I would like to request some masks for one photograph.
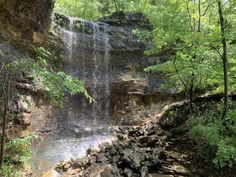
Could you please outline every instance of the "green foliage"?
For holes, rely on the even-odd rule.
[[[214,151],[214,157],[205,157],[208,158],[213,158],[212,161],[218,168],[222,168],[227,166],[231,167],[236,164],[236,130],[235,132],[236,126],[236,110],[235,108],[230,110],[229,114],[226,120],[219,119],[221,118],[221,114],[216,114],[217,110],[212,111],[208,111],[203,114],[204,115],[195,116],[192,118],[190,124],[192,137],[198,142],[205,145],[204,146],[207,150],[211,149]]]
[[[9,141],[6,145],[6,150],[8,153],[8,154],[5,158],[5,162],[7,163],[9,162],[15,164],[19,164],[23,165],[27,163],[31,158],[32,154],[31,153],[31,143],[33,139],[37,138],[37,135],[33,134],[31,134],[23,138],[15,138]]]
[[[48,63],[48,59],[49,61],[52,57],[52,54],[48,51],[45,49],[41,47],[37,48],[34,49],[37,55],[37,61],[34,60],[30,58],[23,59],[15,61],[7,65],[6,68],[11,71],[14,72],[22,71],[32,77],[33,81],[35,85],[36,89],[42,91],[52,102],[53,103],[59,106],[63,106],[63,104],[66,98],[66,93],[73,95],[77,93],[81,93],[84,94],[87,99],[89,99],[90,102],[94,101],[93,100],[89,95],[86,90],[83,82],[82,82],[77,78],[75,78],[61,71],[57,72],[52,69]]]
[[[64,14],[65,15],[76,17],[85,19],[94,20],[106,15],[110,15],[112,12],[119,11],[141,11],[143,8],[145,6],[143,5],[149,3],[145,0],[138,0],[140,1],[132,0],[114,0],[110,1],[104,0],[57,0],[55,6],[55,12]]]
[[[57,0],[55,6],[55,11],[66,15],[71,16],[83,18],[90,19],[95,19],[102,15],[101,14],[99,11],[100,6],[101,8],[101,4],[99,1],[95,0]]]
[[[37,138],[37,135],[33,134],[31,134],[23,138],[15,138],[9,141],[6,145],[6,150],[7,154],[6,154],[4,159],[4,163],[1,170],[2,170],[2,176],[5,177],[19,177],[20,175],[20,171],[28,164],[31,159],[32,155],[31,148],[31,143],[33,139]]]
[[[88,94],[85,88],[83,83],[78,79],[66,74],[63,72],[56,72],[49,68],[47,62],[44,58],[40,58],[36,63],[33,59],[27,58],[29,59],[22,59],[9,64],[8,64],[7,68],[12,71],[15,72],[19,71],[19,70],[23,71],[32,77],[35,85],[38,90],[42,90],[48,98],[50,98],[53,103],[57,105],[62,106],[66,98],[65,92],[69,93],[69,94],[73,95],[77,93],[81,93],[85,95],[91,102],[93,100],[92,99]]]
[[[2,173],[1,175],[4,177],[19,177],[20,175],[20,170],[18,169],[16,169],[14,165],[3,163],[5,164],[3,164],[1,169]]]
[[[217,145],[218,147],[216,155],[216,158],[213,159],[213,163],[219,167],[221,168],[226,166],[233,167],[231,166],[235,165],[236,152],[236,147],[232,145],[232,143],[227,142],[227,140],[221,140]],[[230,142],[231,140],[231,139],[229,140]]]
[[[47,49],[46,49],[43,47],[33,47],[33,50],[36,56],[36,59],[40,61],[44,61],[45,60],[51,65],[56,68],[58,68],[60,63],[62,62],[63,56],[62,54],[58,54],[57,52],[57,54],[53,53]]]
[[[207,1],[198,3],[198,1],[188,1],[182,0],[178,1],[172,0],[167,0],[165,1],[155,1],[155,5],[149,4],[145,6],[143,12],[147,14],[154,26],[154,30],[152,32],[152,38],[155,46],[150,50],[145,53],[150,54],[156,54],[164,49],[171,49],[176,52],[166,63],[158,64],[145,68],[145,72],[152,72],[150,73],[160,72],[165,73],[167,77],[167,82],[162,86],[166,88],[175,88],[179,91],[185,91],[188,95],[191,91],[211,89],[211,93],[218,93],[223,91],[223,77],[221,55],[221,33],[219,23],[217,4],[217,1]],[[231,40],[236,38],[232,28],[236,24],[234,19],[235,15],[232,11],[233,8],[235,11],[235,4],[231,3],[226,3],[224,6],[224,10],[228,25],[226,26],[228,45]],[[229,45],[228,50],[229,56],[229,70],[230,92],[235,91],[236,87],[234,74],[236,70],[235,61],[235,45]],[[147,40],[152,39],[149,36]]]
[[[213,53],[208,51],[203,48],[189,51],[188,49],[183,49],[176,52],[175,56],[167,62],[160,64],[155,65],[148,67],[143,71],[148,72],[161,72],[166,73],[167,78],[167,82],[162,85],[165,88],[171,88],[175,87],[175,88],[180,91],[184,90],[188,91],[192,83],[195,90],[207,88],[211,84],[215,84],[215,85],[219,83],[219,75],[213,73],[218,65],[213,64],[216,63],[213,57],[210,61],[210,59],[206,58],[210,55],[216,57]]]

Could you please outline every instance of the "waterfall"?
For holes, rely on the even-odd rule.
[[[99,33],[99,27],[97,23],[93,23],[93,43],[94,41],[93,50],[93,56],[94,68],[92,73],[93,85],[92,91],[92,95],[96,102],[93,104],[92,113],[93,123],[96,124],[98,113],[98,107],[97,107],[98,105],[97,101],[98,95],[97,91],[98,81],[98,72],[97,55],[97,41]]]
[[[109,68],[110,52],[109,25],[104,23],[84,21],[69,17],[69,22],[67,28],[57,26],[55,32],[57,37],[61,38],[65,45],[67,50],[64,61],[65,63],[64,70],[66,73],[78,78],[85,82],[86,88],[91,96],[97,101],[91,104],[83,96],[79,94],[68,98],[69,100],[59,114],[57,125],[55,128],[55,132],[52,137],[46,135],[43,140],[34,150],[34,158],[35,170],[38,175],[44,172],[61,160],[67,160],[71,158],[78,158],[86,155],[86,149],[92,146],[96,146],[103,141],[110,142],[114,138],[108,134],[108,130],[110,115],[110,87]],[[75,27],[79,22],[80,30],[76,31]]]
[[[110,99],[109,76],[109,54],[110,48],[108,30],[108,26],[107,24],[95,22],[96,23],[92,23],[93,25],[93,60],[94,68],[92,74],[93,85],[92,90],[92,94],[93,98],[97,101],[93,106],[92,110],[93,114],[92,116],[95,124],[97,123],[97,119],[106,119],[108,124],[110,115],[109,114]],[[98,60],[97,62],[97,57],[99,52],[103,53],[102,54],[102,59],[99,64]]]
[[[110,91],[109,64],[110,53],[109,34],[109,25],[104,23],[96,22],[80,21],[80,32],[74,32],[74,26],[77,22],[76,19],[69,17],[69,29],[60,28],[58,34],[62,39],[67,46],[67,54],[65,70],[67,73],[77,77],[83,81],[84,81],[88,90],[90,95],[94,98],[95,102],[91,104],[87,102],[84,98],[71,98],[70,104],[67,107],[68,119],[71,119],[71,121],[68,125],[68,129],[70,129],[72,123],[77,126],[84,124],[84,126],[93,130],[97,130],[98,126],[104,126],[101,128],[108,128],[108,124],[110,115]],[[86,33],[89,27],[90,32],[92,30],[91,34]]]
[[[70,17],[69,18],[69,30],[62,30],[62,34],[61,35],[63,39],[62,40],[67,43],[68,47],[68,59],[67,63],[68,63],[66,67],[65,68],[65,72],[69,73],[69,74],[73,75],[73,54],[74,40],[77,39],[77,35],[74,31],[73,33],[74,18]]]
[[[109,68],[110,52],[110,48],[108,30],[108,26],[106,25],[102,26],[104,27],[104,35],[105,43],[104,48],[105,46],[104,51],[105,51],[104,56],[105,73],[105,93],[107,102],[106,100],[105,105],[105,117],[107,118],[107,122],[109,125],[109,120],[110,114],[109,116],[110,102],[110,85]]]

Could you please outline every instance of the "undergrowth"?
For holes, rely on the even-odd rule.
[[[229,167],[233,167],[236,163],[236,104],[234,103],[229,111],[228,115],[226,119],[222,120],[221,115],[222,104],[216,104],[208,105],[208,108],[202,112],[202,111],[198,110],[192,117],[189,122],[189,126],[191,130],[191,134],[193,138],[197,141],[201,148],[201,156],[208,160],[210,159],[214,164],[218,168]]]
[[[20,176],[20,172],[29,164],[29,160],[30,161],[32,156],[31,145],[32,140],[38,136],[34,134],[31,134],[23,138],[15,138],[11,140],[6,144],[5,149],[6,147],[5,151],[4,162],[1,168],[1,176],[4,177],[18,177]]]

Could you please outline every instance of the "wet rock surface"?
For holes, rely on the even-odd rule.
[[[73,46],[71,52],[73,56],[73,70],[79,78],[87,77],[89,74],[85,73],[92,73],[96,69],[100,72],[95,75],[100,75],[106,67],[101,63],[105,60],[102,59],[104,53],[108,50],[108,65],[107,69],[109,78],[109,86],[110,96],[109,100],[111,103],[110,111],[111,115],[112,123],[123,125],[132,125],[140,123],[155,116],[151,115],[147,115],[147,112],[152,112],[152,106],[161,102],[163,102],[163,97],[166,100],[172,100],[172,92],[169,90],[164,90],[160,88],[161,83],[165,82],[165,77],[161,74],[147,74],[143,72],[144,68],[150,65],[160,63],[168,59],[168,57],[174,52],[167,51],[161,55],[149,57],[145,56],[144,52],[152,47],[152,44],[146,41],[141,40],[133,31],[134,30],[148,31],[152,30],[152,25],[144,15],[139,13],[131,13],[117,12],[109,16],[102,18],[97,21],[93,22],[75,18],[67,17],[59,14],[55,14],[54,23],[54,28],[56,33],[62,36],[68,33],[73,33]],[[98,67],[94,68],[93,63],[92,62],[95,54]],[[92,83],[86,81],[87,88],[91,87]],[[66,60],[66,65],[69,65],[69,60]],[[104,93],[99,93],[99,95],[104,95]],[[160,106],[160,111],[164,107]],[[93,81],[92,77],[89,81]],[[154,112],[158,112],[159,110],[155,110]],[[93,49],[96,45],[96,50]],[[107,40],[108,43],[103,42]],[[99,86],[102,85],[102,81]]]
[[[57,171],[59,176],[74,177],[96,177],[100,176],[105,177],[214,177],[218,176],[231,177],[235,177],[235,168],[217,169],[210,163],[203,161],[196,147],[196,143],[191,138],[187,132],[171,133],[171,128],[169,131],[163,130],[160,126],[160,122],[157,123],[151,122],[141,126],[119,127],[115,127],[111,130],[117,135],[118,140],[113,142],[111,145],[107,144],[102,144],[96,149],[92,148],[87,151],[87,157],[80,159],[76,159],[68,161],[63,161],[56,165],[54,170]]]
[[[181,154],[168,150],[170,143],[164,130],[162,130],[155,122],[138,127],[116,127],[113,131],[117,134],[118,140],[111,145],[107,144],[101,144],[98,149],[90,149],[87,151],[88,155],[82,159],[77,159],[65,162],[65,161],[60,162],[54,169],[62,175],[88,177],[96,176],[113,177],[157,177],[190,176],[194,176],[192,172],[182,163],[186,159]]]

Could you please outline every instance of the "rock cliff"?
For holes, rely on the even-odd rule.
[[[27,39],[34,40],[40,42],[43,40],[43,35],[48,29],[50,25],[50,21],[51,13],[53,8],[54,2],[53,0],[26,0],[22,1],[14,0],[0,0],[0,34],[3,38],[8,39]]]
[[[98,45],[96,45],[96,61],[102,65],[102,54],[107,46],[102,42],[104,35],[102,34],[96,37],[94,35],[96,31],[100,32],[106,30],[106,36],[109,40],[109,82],[111,106],[112,121],[119,124],[137,124],[151,118],[156,117],[156,113],[160,111],[168,100],[171,98],[171,91],[161,89],[160,85],[165,81],[165,77],[161,74],[148,74],[144,73],[143,69],[152,64],[157,64],[162,62],[168,58],[169,52],[167,54],[160,56],[153,56],[151,57],[145,56],[144,52],[152,47],[151,43],[140,39],[134,32],[134,30],[147,31],[152,30],[152,25],[144,15],[139,13],[131,13],[117,12],[109,16],[104,17],[95,22],[91,22],[80,19],[70,18],[57,14],[55,15],[54,26],[55,31],[60,31],[62,28],[77,34],[73,39],[74,41],[72,50],[73,60],[73,71],[78,71],[78,77],[82,78],[84,72],[93,72],[93,67],[91,63],[94,53],[94,39],[98,40]],[[69,65],[69,59],[65,60],[66,65]],[[59,36],[63,36],[64,34],[59,32]],[[84,70],[83,66],[86,66],[86,71]],[[93,83],[89,83],[86,85],[90,85]]]

